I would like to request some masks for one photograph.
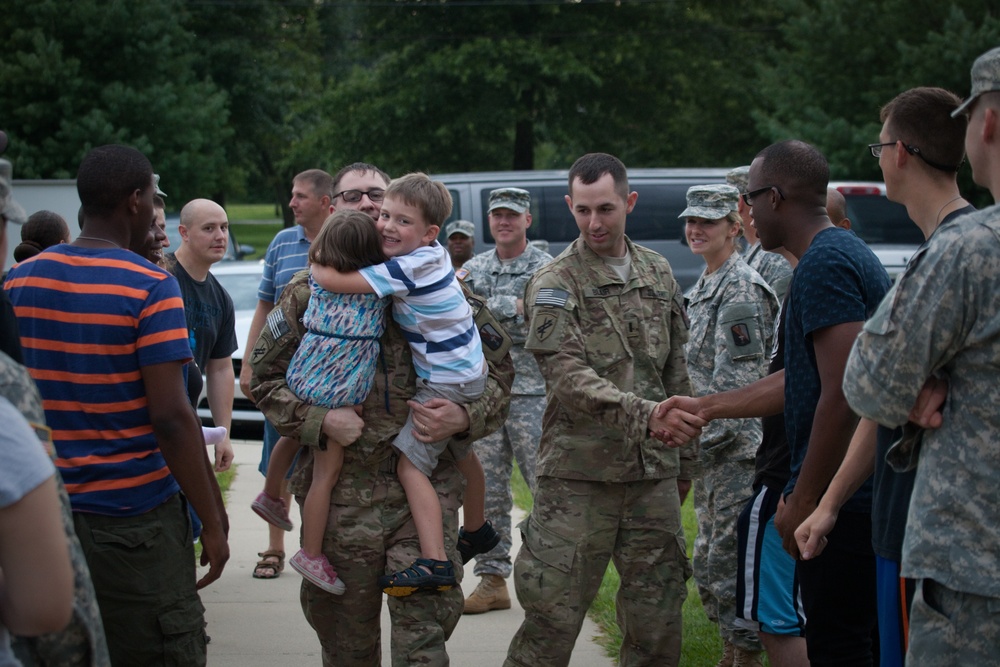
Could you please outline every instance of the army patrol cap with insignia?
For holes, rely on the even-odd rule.
[[[518,213],[524,213],[530,210],[530,193],[524,189],[509,187],[511,188],[501,188],[491,191],[489,198],[489,207],[487,213],[499,208],[506,208],[514,211]]]
[[[1000,91],[1000,46],[983,54],[976,59],[971,70],[971,78],[972,86],[970,95],[952,114],[953,118],[964,112],[980,95],[990,92]]]
[[[734,186],[741,192],[746,192],[748,187],[749,169],[750,169],[749,165],[735,168],[729,171],[726,175],[726,180],[727,184]]]
[[[739,190],[734,186],[725,184],[693,185],[687,192],[687,208],[677,217],[682,218],[695,217],[710,220],[722,219],[731,212],[736,211],[739,197]]]
[[[474,238],[474,233],[475,229],[472,222],[465,220],[454,220],[445,227],[445,238],[449,238],[454,234],[460,234],[470,238]]]

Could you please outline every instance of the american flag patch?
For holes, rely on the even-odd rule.
[[[283,313],[280,309],[273,309],[266,318],[266,323],[271,333],[273,341],[279,340],[282,336],[290,331],[289,327]]]
[[[553,288],[542,288],[538,290],[534,303],[536,306],[545,305],[549,306],[564,307],[569,297],[569,292],[565,290]]]

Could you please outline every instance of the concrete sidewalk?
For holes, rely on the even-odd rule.
[[[207,631],[212,640],[208,648],[208,664],[214,667],[253,667],[258,665],[315,666],[322,663],[318,640],[304,619],[299,602],[300,575],[288,566],[276,580],[256,580],[251,575],[258,555],[267,545],[267,524],[250,510],[250,503],[262,487],[263,479],[257,471],[261,445],[260,441],[234,441],[236,477],[228,496],[231,557],[221,578],[200,593],[206,609]],[[513,609],[463,617],[447,645],[451,663],[457,667],[467,666],[486,667],[502,664],[510,641],[523,620],[523,613],[514,595],[513,585],[509,583]],[[591,638],[598,633],[596,627],[588,618],[577,641],[569,667],[608,667],[614,663]],[[389,618],[387,607],[383,604],[382,623],[383,665],[391,665],[389,643]],[[285,538],[288,558],[297,550],[297,529],[300,524],[297,509],[293,509],[293,522],[297,528]],[[462,584],[467,596],[478,582],[469,563]],[[515,529],[513,553],[519,548],[519,533]]]

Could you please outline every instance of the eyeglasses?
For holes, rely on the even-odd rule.
[[[900,141],[899,142],[908,153],[918,157],[924,161],[927,165],[935,169],[946,172],[957,172],[961,166],[961,163],[957,166],[946,165],[929,160],[922,153],[919,147],[908,145]],[[891,146],[895,146],[897,142],[889,142],[885,143],[874,143],[868,145],[873,157],[878,158],[881,156],[884,147]]]
[[[385,189],[377,188],[365,191],[353,189],[343,191],[334,195],[334,199],[341,196],[345,202],[354,203],[361,201],[362,197],[366,195],[373,203],[377,203],[383,201],[385,194]]]
[[[746,206],[752,206],[753,199],[762,194],[772,189],[772,188],[777,191],[781,199],[786,199],[777,185],[771,185],[752,191],[740,194]]]

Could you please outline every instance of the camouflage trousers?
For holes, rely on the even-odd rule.
[[[694,483],[694,502],[697,516],[698,532],[694,545],[694,576],[707,617],[718,625],[722,638],[747,651],[760,651],[762,648],[756,632],[736,625],[738,551],[737,522],[747,502],[753,494],[752,485],[755,469],[754,460],[710,461],[703,464],[703,477]]]
[[[494,574],[505,578],[509,577],[512,569],[510,553],[512,544],[511,535],[511,514],[513,503],[510,481],[512,473],[512,462],[515,458],[525,480],[534,491],[536,454],[540,437],[545,400],[544,396],[511,396],[510,413],[504,425],[496,432],[475,442],[473,446],[484,470],[486,483],[485,514],[501,537],[500,543],[490,552],[476,556],[474,575]]]
[[[906,657],[906,667],[962,667],[970,665],[981,667],[1000,666],[1000,599],[955,591],[928,578],[916,582],[916,593],[910,614],[909,645]]]
[[[678,665],[680,659],[682,628],[681,608],[687,593],[685,582],[690,576],[675,478],[618,483],[561,479],[539,476],[532,514],[519,525],[524,541],[514,564],[514,582],[518,599],[525,611],[524,621],[510,644],[505,667],[567,666],[586,613],[604,577],[609,560],[613,560],[622,581],[616,598],[617,618],[623,637],[619,660],[621,667]]]
[[[394,474],[380,473],[374,477],[370,506],[331,505],[323,550],[346,587],[346,593],[336,597],[303,580],[300,598],[305,617],[319,638],[325,667],[378,667],[381,663],[380,618],[383,592],[377,585],[378,576],[404,569],[420,556],[419,541],[403,488]],[[443,592],[418,593],[408,597],[387,597],[392,626],[391,639],[392,665],[449,665],[445,644],[461,616],[464,603],[461,588]],[[446,549],[455,563],[456,579],[461,580],[462,568],[456,545],[458,526],[457,513],[465,480],[452,464],[440,464],[431,479],[442,506]],[[338,484],[351,484],[353,475],[346,464]],[[305,497],[296,496],[301,508]]]

